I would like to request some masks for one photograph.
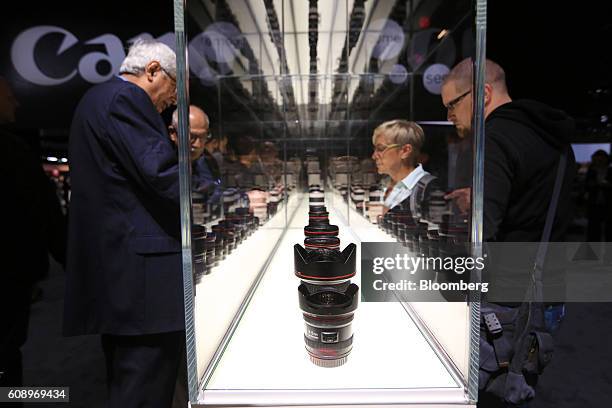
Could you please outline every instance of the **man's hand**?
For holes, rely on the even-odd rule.
[[[462,214],[466,214],[470,210],[471,202],[471,187],[457,189],[448,194],[444,196],[444,199],[449,200],[454,200],[457,206]]]

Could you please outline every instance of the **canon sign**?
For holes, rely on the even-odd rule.
[[[16,70],[23,78],[32,83],[43,86],[51,86],[64,84],[72,79],[78,74],[86,81],[94,84],[106,81],[113,75],[117,73],[126,54],[121,40],[112,34],[104,34],[84,42],[89,45],[95,44],[104,46],[106,52],[90,52],[81,57],[76,68],[62,78],[54,78],[45,73],[38,65],[35,56],[35,50],[37,45],[42,38],[51,34],[59,34],[64,37],[56,52],[58,56],[78,43],[78,38],[70,32],[60,27],[54,26],[35,26],[20,33],[15,39],[11,48],[11,60]],[[174,48],[174,33],[167,33],[157,39]],[[97,64],[102,61],[106,61],[111,66],[111,70],[105,74],[100,74],[97,69]],[[128,40],[128,44],[138,37],[153,38],[150,34],[144,33]]]
[[[60,27],[54,26],[36,26],[21,32],[15,39],[11,47],[11,59],[16,71],[25,79],[34,84],[42,86],[52,86],[64,84],[72,79],[78,74],[87,82],[94,84],[106,81],[113,75],[117,73],[126,54],[122,41],[116,36],[112,34],[104,34],[88,40],[83,44],[103,46],[106,52],[95,51],[87,53],[80,58],[78,65],[67,74],[59,78],[52,77],[39,66],[35,54],[36,47],[43,37],[52,34],[64,36],[62,42],[54,55],[58,56],[77,44],[79,40],[73,33]],[[227,74],[232,71],[228,66],[236,59],[240,49],[245,46],[244,38],[237,28],[229,23],[222,22],[209,25],[206,30],[193,38],[189,45],[189,59],[190,71],[206,85],[212,85],[217,79],[218,74]],[[175,33],[169,32],[155,39],[175,49]],[[98,65],[102,60],[110,64],[111,69],[102,74],[98,70]],[[128,45],[137,38],[153,39],[152,34],[142,33],[127,40]],[[215,71],[207,61],[216,61],[219,72]]]

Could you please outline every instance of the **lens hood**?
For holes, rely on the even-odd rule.
[[[299,244],[294,245],[294,259],[295,275],[299,278],[304,280],[322,282],[320,283],[349,279],[355,275],[356,271],[356,245],[351,242],[342,252],[335,250],[321,249],[317,251],[308,251]]]

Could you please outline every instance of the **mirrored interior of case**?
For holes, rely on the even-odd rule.
[[[467,301],[451,301],[441,294],[438,302],[414,302],[401,298],[391,302],[362,302],[360,244],[368,242],[398,242],[409,254],[437,253],[439,241],[468,242],[470,213],[462,213],[443,197],[447,192],[472,185],[472,139],[457,135],[439,96],[443,78],[456,63],[475,54],[473,2],[469,1],[413,0],[187,0],[185,9],[190,103],[206,111],[210,131],[198,141],[206,147],[201,160],[211,170],[215,183],[192,182],[192,236],[195,327],[187,336],[195,336],[195,355],[188,355],[188,361],[195,360],[196,370],[189,373],[199,389],[195,403],[205,406],[232,406],[438,404],[469,405],[470,361],[478,347],[470,342],[470,322],[474,312]],[[400,148],[373,138],[376,128],[392,119],[417,122],[424,131],[424,141],[414,164],[435,177],[426,201],[382,211],[394,183],[382,169],[384,156]]]

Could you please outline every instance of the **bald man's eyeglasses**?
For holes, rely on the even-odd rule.
[[[207,143],[212,140],[213,136],[211,132],[207,130],[208,131],[200,131],[196,132],[192,131],[190,133],[190,142],[195,142],[196,140],[200,140],[206,143]]]
[[[190,131],[189,137],[191,143],[195,142],[196,140],[200,140],[206,143],[207,143],[213,140],[213,133],[207,130],[205,131]],[[177,130],[174,126],[170,126],[168,130],[172,133],[178,134]]]
[[[449,111],[450,111],[454,110],[461,101],[470,93],[471,93],[471,89],[469,90],[450,101],[449,103],[445,105],[445,108]]]

